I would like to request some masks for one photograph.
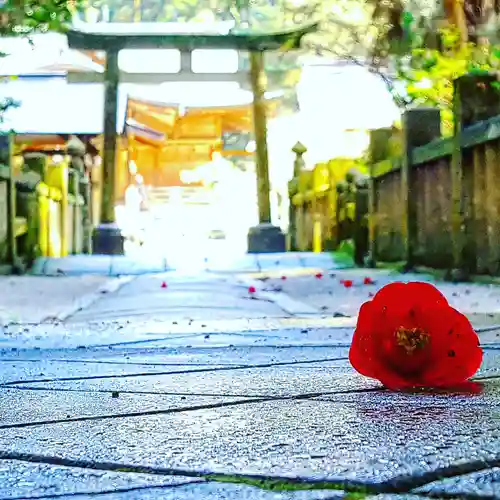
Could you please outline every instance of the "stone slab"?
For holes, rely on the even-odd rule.
[[[40,350],[24,351],[6,351],[0,352],[0,360],[3,371],[25,370],[24,365],[47,364],[51,363],[60,367],[63,376],[67,372],[70,376],[75,373],[74,367],[83,366],[84,372],[95,373],[96,366],[103,365],[112,371],[132,367],[138,370],[149,368],[156,370],[166,367],[190,366],[194,368],[201,367],[230,366],[252,365],[270,363],[310,363],[326,358],[347,357],[348,347],[306,346],[271,347],[265,346],[239,347],[213,347],[209,346],[196,348],[151,348],[146,345],[141,348],[132,348],[125,346],[119,349],[93,348],[70,350],[44,351]]]
[[[115,294],[105,297],[92,307],[72,317],[72,321],[87,321],[99,319],[128,318],[135,316],[160,317],[191,318],[195,315],[199,317],[204,315],[208,319],[212,319],[228,317],[255,317],[282,316],[284,311],[269,301],[260,301],[252,300],[247,288],[228,279],[206,273],[199,276],[192,276],[173,272],[152,276],[143,276],[124,287]]]
[[[135,493],[139,492],[144,488],[159,486],[163,487],[160,491],[166,492],[166,487],[184,484],[194,481],[193,479],[179,476],[160,476],[119,472],[92,470],[73,467],[56,466],[40,463],[32,463],[15,460],[1,460],[0,465],[0,497],[5,500],[22,498],[26,499],[61,495],[65,498],[81,493],[95,495],[110,491],[117,491],[116,495],[130,495],[128,498],[132,498]]]
[[[119,376],[111,378],[79,378],[75,380],[60,380],[44,381],[40,380],[20,385],[29,387],[86,391],[159,391],[170,394],[183,393],[210,395],[225,395],[251,397],[292,397],[305,394],[317,395],[381,387],[379,383],[357,374],[349,367],[345,358],[335,361],[336,357],[329,362],[299,365],[284,365],[225,370],[208,370],[198,371],[194,369],[188,372],[174,367],[165,375],[155,374],[140,376]]]
[[[299,254],[302,267],[311,268],[317,268],[327,270],[332,270],[347,267],[343,264],[339,263],[335,261],[331,253],[323,253],[303,252]]]
[[[459,475],[459,476],[434,482],[426,486],[415,490],[419,493],[432,495],[435,498],[440,495],[447,496],[464,496],[477,497],[500,498],[500,468],[495,467],[488,470],[467,474]]]
[[[24,390],[3,388],[0,392],[0,428],[13,425],[56,420],[65,420],[86,417],[99,417],[153,411],[167,411],[176,409],[218,404],[226,400],[234,401],[239,398],[168,395],[159,393],[153,394],[134,394],[122,392],[115,398],[111,392],[94,393],[55,391]]]
[[[109,275],[111,268],[111,257],[99,255],[73,255],[61,258],[47,258],[41,270],[37,265],[34,269],[33,274],[51,276],[57,276],[64,275],[69,276],[89,274]]]
[[[259,269],[262,271],[282,269],[298,267],[302,267],[302,263],[300,258],[300,254],[296,252],[286,252],[284,253],[260,254],[255,254],[258,262]]]
[[[164,273],[167,269],[167,263],[166,259],[160,257],[150,256],[146,258],[135,258],[128,256],[113,256],[111,259],[111,265],[109,271],[110,275],[140,275],[147,274]]]
[[[100,495],[99,498],[105,500],[156,500],[160,499],[169,500],[330,500],[339,499],[343,497],[342,493],[333,491],[270,491],[255,487],[243,485],[231,484],[223,484],[212,482],[210,483],[185,485],[173,488],[168,488],[154,487],[129,493],[117,493],[106,495]],[[91,496],[84,496],[80,498],[89,499]]]
[[[65,317],[81,307],[87,307],[101,296],[101,294],[120,286],[121,280],[114,279],[104,276],[87,275],[83,276],[63,276],[53,277],[24,275],[26,276],[0,276],[0,340],[9,340],[16,325],[21,325],[21,330],[29,329],[31,325],[43,322],[54,321]]]
[[[257,272],[260,270],[257,258],[254,254],[248,254],[244,256],[236,259],[229,259],[227,255],[213,256],[207,258],[205,264],[206,270],[210,272]]]
[[[385,408],[375,405],[377,393],[373,393],[373,402],[348,405],[341,403],[305,400],[301,401],[275,401],[149,417],[125,418],[114,421],[95,421],[61,424],[0,431],[0,445],[4,452],[18,452],[61,456],[91,460],[226,473],[256,473],[279,476],[339,479],[354,479],[372,484],[412,477],[468,460],[489,460],[497,457],[500,440],[496,418],[496,396],[485,395],[458,400],[456,396],[450,396],[439,404],[432,398],[427,399],[417,396],[401,405],[389,403]],[[339,379],[338,386],[345,387]]]

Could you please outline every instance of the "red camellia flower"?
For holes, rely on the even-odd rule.
[[[351,280],[343,280],[342,283],[343,284],[345,288],[349,288],[353,286],[353,281]]]
[[[386,285],[375,294],[374,298],[361,306],[349,356],[352,366],[363,375],[377,379],[390,389],[397,390],[415,388],[442,388],[460,385],[474,375],[481,365],[482,355],[478,337],[467,318],[449,305],[445,297],[431,284],[419,282],[402,283],[398,282]]]

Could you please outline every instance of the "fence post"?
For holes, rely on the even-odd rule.
[[[84,208],[79,204],[80,192],[80,180],[84,173],[85,168],[83,159],[86,151],[86,148],[83,142],[74,135],[66,145],[67,154],[70,156],[70,192],[74,195],[75,201],[73,209],[72,233],[72,253],[78,253],[82,250],[83,230],[83,220],[82,222]]]
[[[346,201],[345,197],[347,189],[347,183],[344,181],[339,181],[336,185],[336,208],[335,212],[337,232],[336,233],[336,243],[335,247],[338,248],[346,236],[345,231],[345,227],[346,211],[345,207]]]
[[[356,197],[355,206],[354,229],[354,261],[357,266],[362,267],[365,265],[365,258],[368,252],[368,216],[369,180],[368,176],[360,176],[356,181]]]
[[[474,187],[472,174],[467,180],[463,162],[462,135],[465,128],[479,121],[487,119],[500,113],[500,95],[492,84],[498,80],[495,74],[485,74],[481,75],[467,74],[454,80],[454,95],[453,104],[454,124],[453,147],[451,163],[451,221],[452,243],[452,267],[447,276],[454,281],[465,281],[475,269],[476,260],[474,234],[474,209],[472,201]]]
[[[433,108],[417,108],[406,111],[403,116],[403,151],[401,167],[401,188],[402,210],[402,236],[404,247],[405,270],[411,270],[415,264],[415,249],[417,242],[417,228],[416,191],[414,187],[414,175],[412,175],[412,155],[415,148],[426,144],[441,136],[440,110]]]
[[[289,204],[289,249],[293,251],[298,249],[297,240],[297,210],[290,197]],[[305,162],[302,156],[307,152],[307,148],[299,141],[293,146],[292,151],[295,155],[293,173],[293,178],[298,184],[298,179],[301,172],[305,166]]]
[[[1,148],[3,152],[4,159],[8,167],[7,196],[7,261],[14,271],[17,266],[17,254],[16,229],[15,225],[16,221],[16,197],[15,174],[14,165],[13,144],[14,138],[12,134],[2,134],[1,138],[2,142]]]
[[[383,128],[370,131],[369,156],[369,170],[368,193],[368,254],[367,263],[368,267],[375,267],[377,255],[377,180],[373,177],[374,166],[389,157],[389,140],[393,133],[392,128]]]

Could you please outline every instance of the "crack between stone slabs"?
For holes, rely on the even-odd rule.
[[[337,357],[335,358],[326,358],[314,360],[292,361],[251,365],[240,365],[197,369],[191,370],[168,371],[160,372],[144,372],[128,374],[110,375],[100,375],[80,377],[68,377],[40,379],[19,380],[1,383],[0,387],[8,387],[21,384],[34,383],[62,382],[71,381],[94,380],[111,379],[115,378],[118,379],[139,377],[171,375],[182,374],[189,374],[238,370],[242,370],[268,368],[290,365],[306,364],[339,361],[346,361],[348,357]]]
[[[143,391],[116,390],[112,389],[87,389],[65,388],[40,387],[32,386],[20,386],[18,385],[7,388],[0,387],[0,389],[19,390],[57,392],[70,392],[90,394],[96,393],[99,394],[110,394],[118,392],[119,394],[136,395],[173,396],[200,397],[246,398],[264,398],[270,401],[274,400],[279,401],[288,398],[303,396],[314,398],[318,398],[322,396],[327,396],[349,394],[359,394],[374,392],[388,392],[382,386],[362,389],[355,389],[343,391],[333,391],[300,395],[300,394],[289,396],[278,396],[262,394],[236,394],[214,393],[171,392]],[[331,400],[324,400],[329,402]]]
[[[440,491],[426,493],[420,492],[415,492],[411,489],[408,493],[409,495],[426,499],[455,500],[497,500],[499,499],[498,495],[490,495],[467,493],[458,493],[438,492]]]
[[[88,294],[75,303],[73,307],[57,315],[56,318],[59,322],[63,323],[75,316],[88,310],[106,297],[115,293],[128,285],[137,278],[136,277],[130,276],[119,277],[113,278],[112,276],[108,276],[108,282],[99,287],[97,291]]]
[[[167,337],[159,337],[148,339],[133,341],[129,341],[106,344],[96,344],[91,346],[87,349],[100,348],[106,348],[142,344],[146,344],[163,341],[179,340],[198,337],[208,335],[214,336],[219,335],[242,337],[267,338],[281,338],[277,335],[273,335],[259,334],[259,332],[264,332],[267,330],[253,330],[255,331],[243,332],[216,332],[206,331],[186,334],[182,334],[182,331],[178,336],[174,333]],[[272,331],[281,331],[279,328]],[[293,330],[297,329],[295,326]]]
[[[409,475],[396,477],[386,482],[386,484],[390,485],[393,493],[408,493],[415,489],[426,486],[434,482],[462,476],[495,468],[500,466],[500,456],[494,459],[477,460],[463,463],[453,464],[416,475]],[[429,497],[429,493],[422,493]],[[440,494],[436,493],[436,495],[441,498]]]
[[[58,419],[10,424],[0,425],[0,430],[41,426],[88,421],[98,421],[110,419],[144,417],[158,415],[165,415],[186,412],[215,409],[249,404],[264,403],[268,402],[299,401],[311,399],[329,394],[323,392],[289,396],[274,397],[252,398],[234,401],[225,401],[218,403],[209,404],[159,410],[152,410],[140,412],[129,412],[121,414],[96,415],[92,416]]]
[[[22,359],[12,358],[0,358],[0,363],[4,362],[9,363],[39,363],[43,362],[56,363],[83,364],[98,364],[126,366],[199,366],[208,367],[216,365],[217,366],[225,366],[229,367],[233,366],[241,366],[241,364],[235,363],[192,363],[188,362],[182,363],[172,363],[134,362],[105,361],[89,359],[73,360],[61,358],[43,359],[30,359],[26,358]]]
[[[71,498],[79,496],[93,496],[108,495],[118,493],[127,493],[137,491],[159,489],[166,489],[182,487],[193,485],[206,484],[209,482],[204,479],[202,479],[195,481],[187,481],[182,483],[158,485],[138,486],[133,486],[126,488],[119,488],[110,490],[90,491],[77,491],[65,493],[58,493],[34,496],[2,497],[0,500],[37,500],[59,498]]]
[[[413,490],[441,479],[454,477],[494,467],[500,464],[500,459],[485,461],[477,461],[441,468],[419,475],[402,476],[377,483],[368,483],[360,481],[340,479],[320,479],[297,476],[293,477],[272,476],[260,474],[228,474],[205,471],[187,470],[176,468],[170,468],[109,462],[101,462],[16,452],[0,451],[0,460],[12,460],[25,462],[95,470],[101,470],[126,473],[144,474],[164,476],[177,476],[192,477],[223,484],[240,484],[274,491],[311,490],[334,490],[347,492],[361,493],[366,495],[387,493],[400,494],[413,494]],[[467,496],[460,494],[451,495],[436,493],[427,494],[416,492],[416,496],[431,498],[478,498],[477,496]],[[487,498],[481,495],[479,498]]]
[[[284,489],[291,490],[314,490],[327,489],[340,491],[364,493],[368,494],[389,493],[394,492],[390,485],[383,483],[365,483],[360,481],[346,480],[326,480],[298,477],[294,478],[253,474],[228,474],[205,471],[187,470],[176,468],[168,468],[117,463],[113,462],[100,462],[24,453],[0,451],[0,460],[15,460],[25,462],[95,470],[103,470],[111,472],[118,472],[164,476],[181,476],[198,478],[223,484],[239,484],[258,487],[269,490],[279,491]]]

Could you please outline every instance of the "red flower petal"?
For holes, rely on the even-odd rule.
[[[352,366],[362,374],[379,380],[387,387],[393,389],[403,389],[415,387],[446,387],[460,385],[471,377],[478,369],[482,360],[482,351],[479,346],[478,338],[467,318],[456,310],[450,307],[442,294],[430,284],[417,282],[413,283],[394,283],[386,286],[377,293],[372,301],[366,303],[361,307],[349,355]]]
[[[361,374],[369,377],[376,378],[376,371],[373,366],[374,360],[373,358],[375,337],[373,333],[374,328],[372,310],[372,303],[369,301],[362,305],[359,312],[357,323],[349,353],[349,359],[352,366]]]
[[[345,280],[344,279],[343,284],[345,288],[349,288],[353,286],[353,281],[351,280]]]
[[[167,288],[167,284],[166,282],[162,282],[161,284],[161,288]]]
[[[372,278],[370,277],[365,277],[363,281],[363,284],[368,285],[374,284],[374,282]]]
[[[255,293],[256,293],[256,288],[253,286],[249,286],[248,289],[248,293],[252,294]]]
[[[447,300],[439,290],[431,284],[422,282],[411,282],[407,283],[399,282],[394,282],[385,286],[376,293],[373,300],[383,302],[387,305],[397,302],[402,302],[402,301],[416,305],[422,301],[428,304],[434,303],[441,304],[448,304]]]
[[[281,276],[281,280],[285,280],[288,278],[285,276]]]
[[[315,276],[317,279],[321,279],[323,276],[323,274],[321,273],[316,273]]]

